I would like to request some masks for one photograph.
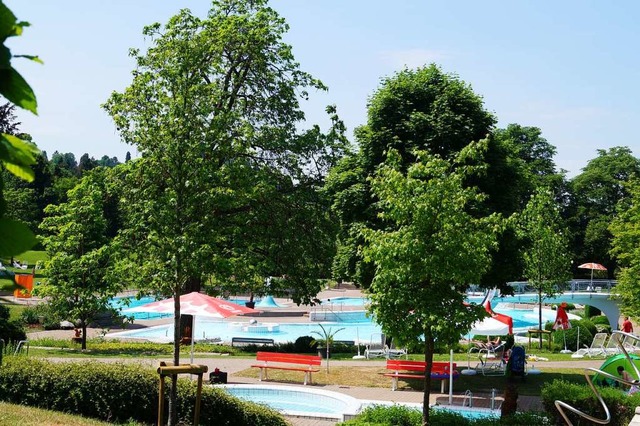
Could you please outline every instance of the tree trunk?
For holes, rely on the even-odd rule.
[[[543,333],[541,332],[542,328],[542,315],[541,311],[542,307],[542,292],[540,289],[539,294],[539,301],[538,305],[539,311],[539,331],[540,329],[539,336],[539,350],[542,350],[543,346]]]
[[[87,325],[85,321],[82,321],[81,324],[82,333],[81,340],[81,347],[82,351],[85,351],[86,349],[87,333]]]
[[[187,294],[193,292],[200,292],[202,288],[202,278],[200,277],[188,277],[186,281],[185,288],[185,294]]]
[[[517,406],[518,392],[517,385],[513,377],[507,377],[505,390],[504,395],[504,400],[501,407],[501,418],[515,414],[517,410]]]
[[[175,367],[180,365],[180,340],[181,336],[180,321],[181,312],[180,309],[180,291],[176,290],[174,293],[174,310],[175,314],[174,319],[174,357],[173,361]],[[171,375],[171,384],[168,408],[168,426],[176,426],[178,417],[177,414],[177,375]]]
[[[431,374],[433,359],[434,340],[432,334],[425,332],[425,362],[426,364],[424,380],[423,407],[422,425],[425,426],[429,425],[429,414],[431,379]]]

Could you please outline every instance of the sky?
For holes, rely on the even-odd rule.
[[[273,0],[268,4],[286,19],[291,28],[285,39],[303,69],[329,86],[328,92],[311,92],[311,100],[303,104],[308,126],[319,123],[324,129],[330,124],[324,111],[326,105],[335,104],[353,142],[352,129],[366,123],[368,100],[384,79],[403,69],[437,63],[445,72],[456,74],[484,98],[485,108],[496,116],[501,129],[511,123],[539,127],[544,137],[557,148],[555,164],[573,178],[603,149],[626,145],[638,156],[637,120],[640,115],[640,55],[636,54],[640,41],[640,28],[635,20],[640,13],[640,2],[629,0],[610,2],[588,0],[538,1],[459,0],[454,2],[423,0]],[[136,148],[122,143],[108,114],[100,107],[113,91],[123,91],[130,83],[135,65],[128,55],[129,48],[149,46],[142,35],[143,26],[156,22],[165,23],[182,8],[189,8],[196,15],[204,18],[212,3],[208,0],[4,0],[19,20],[31,22],[22,35],[6,42],[13,54],[37,54],[44,62],[44,66],[17,57],[12,63],[34,89],[38,100],[38,116],[19,111],[20,130],[32,135],[39,148],[51,155],[54,151],[75,153],[77,160],[84,152],[96,158],[117,156],[122,162],[127,151],[137,157]]]

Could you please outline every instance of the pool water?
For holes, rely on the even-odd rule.
[[[272,331],[265,331],[263,327],[261,332],[245,331],[238,327],[238,322],[217,320],[209,318],[195,316],[194,336],[196,341],[218,338],[225,342],[230,342],[233,337],[250,337],[271,338],[276,343],[294,342],[299,336],[314,336],[314,331],[323,332],[317,323],[279,323],[277,328],[271,326]],[[370,343],[373,336],[381,334],[381,327],[370,321],[365,323],[361,322],[346,323],[328,322],[322,323],[326,330],[330,329],[334,331],[343,328],[335,333],[335,340],[347,340],[356,342],[360,341],[361,346]],[[114,338],[131,338],[146,339],[159,342],[173,342],[173,324],[166,324],[147,328],[114,333],[107,335]],[[263,324],[277,324],[277,323],[264,321]]]
[[[324,300],[318,309],[311,311],[310,317],[313,321],[302,323],[277,323],[277,318],[272,321],[264,321],[265,327],[257,327],[245,330],[238,326],[239,322],[245,323],[246,319],[233,318],[226,321],[196,316],[196,323],[194,329],[195,340],[218,339],[228,342],[234,337],[252,337],[271,338],[276,343],[294,342],[298,337],[315,335],[314,331],[321,332],[318,322],[322,321],[323,326],[334,330],[343,329],[337,332],[335,339],[351,341],[365,345],[374,339],[379,340],[378,335],[382,332],[381,328],[364,310],[352,311],[348,310],[322,309],[324,304],[351,306],[364,306],[369,299],[354,297],[337,297]],[[154,327],[111,334],[110,337],[135,338],[169,343],[173,338],[173,325],[167,324]],[[514,333],[523,332],[531,328],[538,328],[538,314],[536,310],[509,309],[504,306],[498,305],[493,309],[497,312],[511,316],[514,321]],[[145,319],[170,318],[173,314],[143,313],[133,313],[134,318]],[[150,297],[145,297],[138,300],[131,298],[129,307],[134,307],[155,301]],[[543,309],[543,322],[555,321],[555,311]],[[111,302],[113,306],[127,308],[122,298],[114,298]],[[233,300],[242,303],[241,298]]]
[[[139,299],[132,297],[114,297],[108,303],[114,308],[121,310],[133,308],[150,303],[154,302],[157,300],[150,296],[146,296]],[[141,312],[134,312],[130,313],[124,313],[123,315],[137,319],[154,319],[169,318],[173,317],[173,314],[167,313],[165,314],[161,313]]]
[[[353,416],[360,410],[361,402],[347,395],[318,389],[302,388],[290,386],[258,385],[218,385],[229,394],[241,399],[267,405],[276,410],[289,415],[301,415],[311,417],[327,418],[345,420],[345,416]]]

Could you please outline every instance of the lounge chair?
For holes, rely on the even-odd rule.
[[[495,375],[504,375],[506,371],[506,366],[507,360],[505,357],[505,342],[494,348],[479,349],[478,354],[478,359],[479,361],[475,368],[476,371],[481,373],[486,376]]]
[[[387,347],[385,343],[385,335],[381,333],[376,333],[371,335],[370,343],[366,347],[364,354],[367,359],[379,357],[387,357]]]
[[[408,352],[406,348],[396,348],[393,339],[390,345],[387,349],[386,356],[389,359],[393,359],[398,358],[404,355],[407,356]]]
[[[606,356],[607,352],[606,351],[605,345],[607,338],[607,333],[595,333],[591,346],[580,349],[570,356],[573,358],[583,358],[586,356],[590,357],[599,356]]]
[[[624,345],[624,336],[617,334],[612,334],[609,338],[606,345],[604,349],[607,356],[611,355],[615,355],[621,353],[620,345],[617,343],[622,342]]]

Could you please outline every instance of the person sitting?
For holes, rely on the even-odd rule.
[[[628,382],[639,382],[630,376],[628,372],[625,371],[623,365],[622,367],[621,365],[617,367],[617,372],[620,377],[624,380]],[[627,383],[620,383],[621,387],[624,389],[626,389],[628,385],[629,387],[628,391],[627,389],[627,394],[632,394],[637,392],[640,391],[640,389],[637,384],[630,385],[625,384]]]
[[[493,340],[488,340],[487,345],[488,348],[490,349],[494,349],[500,345],[501,344],[501,340],[500,336],[498,336]]]
[[[191,344],[192,339],[191,334],[191,328],[190,326],[186,326],[183,332],[183,336],[180,340],[180,344],[184,345],[188,345]]]

